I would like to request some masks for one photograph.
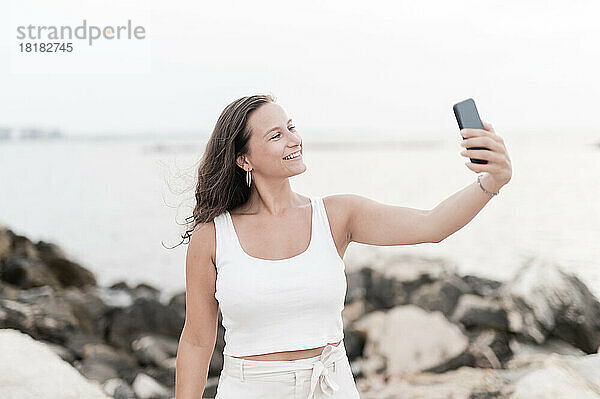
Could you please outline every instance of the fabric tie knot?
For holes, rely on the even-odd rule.
[[[330,375],[329,372],[328,366],[333,363],[331,354],[334,349],[332,345],[327,345],[323,351],[320,360],[314,363],[311,378],[311,382],[310,391],[307,399],[313,399],[315,394],[316,386],[319,385],[322,392],[328,396],[332,396],[339,388],[339,387]]]

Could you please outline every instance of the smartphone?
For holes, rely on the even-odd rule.
[[[485,129],[480,119],[474,100],[470,98],[453,105],[454,113],[460,129],[466,128]],[[483,164],[487,164],[489,161],[475,158],[470,158],[471,163]],[[482,147],[468,147],[469,150],[489,150],[488,148]]]

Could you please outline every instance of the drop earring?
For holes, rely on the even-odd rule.
[[[252,186],[251,185],[252,178],[251,173],[251,172],[249,169],[246,174],[246,182],[248,187]]]

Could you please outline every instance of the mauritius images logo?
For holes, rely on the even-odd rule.
[[[95,41],[102,40],[143,40],[146,36],[146,32],[144,27],[139,25],[134,26],[131,20],[128,20],[126,25],[109,25],[103,26],[89,25],[85,18],[82,24],[74,27],[67,25],[60,26],[52,25],[22,25],[17,27],[17,40],[56,41],[62,41],[83,40],[87,41],[88,45],[92,46]]]

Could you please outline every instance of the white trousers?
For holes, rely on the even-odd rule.
[[[294,360],[278,361],[248,360],[224,355],[224,363],[219,380],[215,399],[326,399],[360,399],[359,393],[356,387],[344,346],[343,340],[336,346],[326,345],[321,354],[310,358]]]

